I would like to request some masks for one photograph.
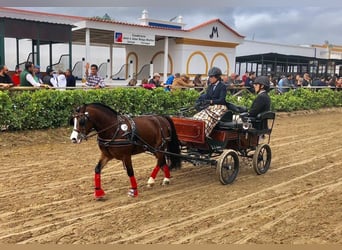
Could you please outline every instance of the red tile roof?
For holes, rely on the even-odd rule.
[[[9,12],[21,14],[39,15],[44,16],[52,16],[57,17],[74,19],[79,20],[84,20],[87,18],[85,17],[78,16],[59,14],[43,12],[33,11],[18,9],[11,8],[5,7],[0,7],[0,11],[4,11]]]
[[[139,27],[154,29],[169,30],[174,30],[176,29],[161,27],[148,26],[144,25],[131,23],[113,20],[106,20],[97,18],[93,18],[77,16],[60,14],[43,12],[24,10],[5,7],[0,7],[0,10],[10,12],[22,14],[29,14],[33,15],[49,16],[74,19],[78,21],[86,20],[100,22],[109,23]],[[239,37],[243,38],[246,37],[241,35],[219,19],[213,19],[193,27],[189,29],[183,30],[176,30],[179,31],[190,32],[198,29],[212,23],[218,22],[228,29],[230,31]]]
[[[226,24],[222,21],[219,19],[213,19],[211,20],[210,20],[201,24],[191,28],[191,29],[187,30],[190,31],[191,33],[191,31],[199,29],[212,23],[219,22],[221,24],[233,33],[239,37],[243,38],[246,36],[241,35]]]

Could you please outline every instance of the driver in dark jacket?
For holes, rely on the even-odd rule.
[[[225,85],[221,80],[222,71],[217,67],[213,67],[208,71],[209,81],[209,85],[205,94],[202,94],[196,102],[197,104],[197,109],[199,112],[194,115],[194,119],[201,120],[205,120],[205,133],[208,138],[212,130],[227,110],[227,106],[226,99],[227,89]]]

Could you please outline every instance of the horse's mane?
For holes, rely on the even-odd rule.
[[[110,107],[104,104],[100,103],[89,103],[91,104],[87,104],[87,106],[89,105],[96,106],[107,109],[107,110],[111,112],[115,115],[118,115],[119,113]]]

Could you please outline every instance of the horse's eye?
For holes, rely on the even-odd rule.
[[[82,117],[79,121],[79,125],[81,126],[85,126],[86,121],[86,117]]]

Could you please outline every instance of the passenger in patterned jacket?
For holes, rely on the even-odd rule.
[[[195,114],[193,118],[199,120],[205,120],[205,133],[208,138],[212,130],[227,110],[226,96],[227,92],[227,88],[221,80],[222,71],[218,67],[214,67],[209,70],[208,75],[209,79],[208,84],[209,85],[205,94],[202,94],[196,102],[196,108],[199,112]]]

